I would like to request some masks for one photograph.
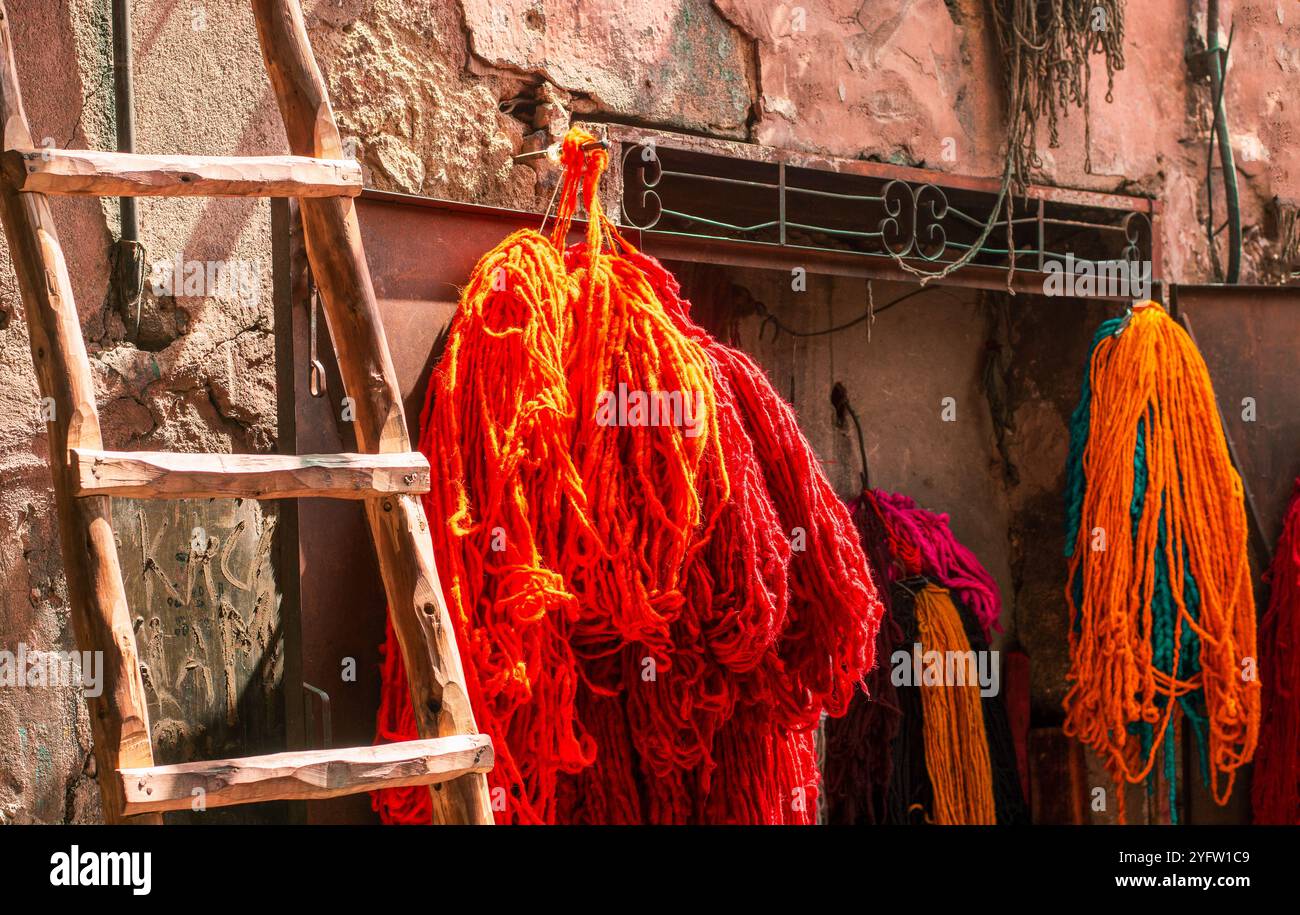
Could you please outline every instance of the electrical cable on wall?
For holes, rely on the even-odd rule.
[[[1208,0],[1206,11],[1206,53],[1208,62],[1212,100],[1212,120],[1209,133],[1206,170],[1208,248],[1212,264],[1217,276],[1219,267],[1216,239],[1218,232],[1214,226],[1213,189],[1212,177],[1215,142],[1218,141],[1227,215],[1226,226],[1229,230],[1229,260],[1224,282],[1235,285],[1239,280],[1242,238],[1238,184],[1227,116],[1225,97],[1228,58],[1235,29],[1235,22],[1230,27],[1229,38],[1226,47],[1219,46],[1219,0]]]

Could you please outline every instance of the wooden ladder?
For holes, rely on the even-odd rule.
[[[450,618],[439,587],[428,524],[417,495],[430,489],[430,468],[421,454],[412,451],[398,387],[361,241],[353,199],[361,190],[360,164],[344,159],[340,138],[297,0],[252,0],[260,46],[294,155],[273,157],[158,156],[37,148],[32,139],[20,94],[7,12],[0,0],[0,113],[4,129],[0,208],[28,324],[32,356],[46,412],[51,468],[75,635],[80,648],[103,653],[104,690],[88,700],[105,821],[161,822],[161,811],[188,809],[199,795],[209,807],[273,800],[327,798],[385,787],[430,784],[435,823],[492,823],[486,776],[493,762],[492,742],[475,728]],[[146,498],[338,498],[363,500],[408,678],[421,739],[394,744],[154,766],[144,687],[112,529],[109,496]],[[317,283],[345,389],[355,405],[355,434],[362,453],[306,456],[131,453],[104,451],[89,362],[47,194],[299,197],[308,259]]]

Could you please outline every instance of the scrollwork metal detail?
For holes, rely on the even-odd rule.
[[[885,212],[878,225],[882,244],[888,254],[901,258],[913,256],[932,261],[940,259],[948,247],[946,232],[942,224],[948,213],[948,198],[941,188],[931,184],[913,185],[901,180],[895,179],[887,182],[882,190],[883,207]],[[911,213],[905,229],[903,215],[905,211]]]
[[[1148,243],[1146,249],[1150,250],[1151,224],[1150,218],[1146,214],[1139,211],[1133,211],[1126,215],[1121,224],[1126,243],[1121,252],[1121,260],[1129,262],[1139,262],[1143,260],[1142,238],[1145,233]]]
[[[662,167],[654,143],[628,145],[622,160],[623,170],[628,184],[623,196],[622,219],[626,225],[643,230],[654,229],[662,214],[662,201],[655,190],[662,177]],[[649,217],[639,221],[630,211],[628,204],[629,198],[639,193],[639,209],[645,213],[653,213]],[[634,171],[629,171],[629,160],[635,153],[641,164],[633,164]]]

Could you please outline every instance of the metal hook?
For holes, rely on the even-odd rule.
[[[1134,313],[1132,307],[1128,307],[1119,327],[1113,332],[1113,336],[1116,337],[1120,336],[1124,330],[1128,327],[1131,322]]]
[[[512,157],[513,161],[521,161],[545,156],[558,163],[563,144],[558,142],[538,150],[517,154]],[[584,143],[581,148],[584,152],[599,148],[607,149],[609,144],[606,139],[595,139]]]
[[[1121,323],[1119,327],[1114,331],[1113,336],[1117,337],[1128,327],[1132,320],[1136,311],[1152,307],[1159,309],[1164,310],[1164,306],[1159,302],[1151,299],[1135,302],[1128,307]]]
[[[330,748],[332,744],[332,721],[330,696],[327,692],[304,681],[302,685],[305,691],[303,695],[306,724],[305,730],[314,731],[314,719],[311,696],[313,694],[319,697],[321,705],[321,727],[322,747]]]
[[[309,390],[312,397],[320,397],[324,395],[326,388],[326,378],[324,366],[317,357],[317,306],[319,294],[313,279],[309,275],[308,279],[310,307],[309,328]]]

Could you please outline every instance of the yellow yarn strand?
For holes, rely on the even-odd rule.
[[[933,822],[943,825],[991,825],[997,823],[992,774],[979,683],[973,678],[962,684],[921,685],[920,692],[924,724],[925,760],[934,795]],[[947,590],[929,583],[918,595],[915,606],[920,642],[924,652],[937,651],[940,657],[967,657],[972,650],[957,610]]]

